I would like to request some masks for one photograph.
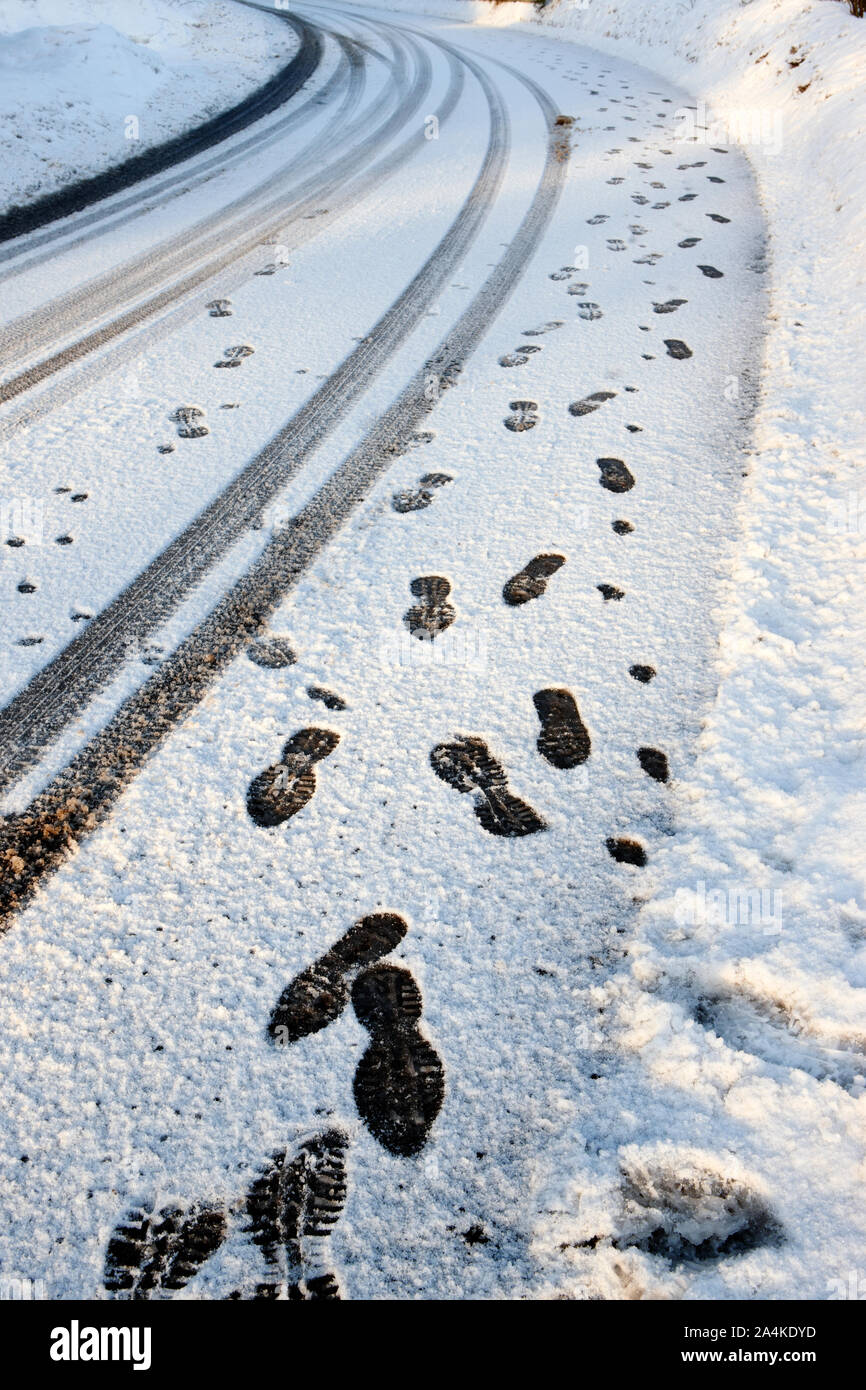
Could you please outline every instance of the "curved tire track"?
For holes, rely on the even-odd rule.
[[[251,637],[261,630],[268,616],[393,461],[392,447],[435,408],[425,388],[432,370],[446,387],[454,385],[465,363],[512,292],[557,205],[567,169],[561,138],[553,124],[557,109],[535,82],[507,69],[530,90],[543,111],[550,135],[543,173],[532,202],[506,252],[455,326],[367,435],[286,528],[271,540],[257,560],[155,674],[119,708],[111,720],[20,814],[8,817],[0,835],[0,917],[6,923],[30,899],[44,876],[56,869],[76,844],[102,822],[143,763],[194,706]],[[425,302],[429,274],[438,286],[452,272],[465,250],[456,222],[397,305],[413,291]],[[292,424],[259,457],[271,474],[286,478],[293,471]],[[483,200],[475,197],[461,214],[477,232],[487,213]],[[484,86],[505,123],[500,97],[474,62],[460,55]],[[496,166],[494,123],[486,164]]]
[[[132,307],[47,357],[25,368],[0,385],[0,403],[11,400],[140,324],[207,281],[233,261],[255,249],[291,215],[299,216],[312,200],[326,197],[406,121],[425,96],[430,84],[429,60],[422,56],[414,83],[408,93],[398,93],[396,108],[384,122],[355,147],[298,185],[293,169],[288,177],[289,187],[263,205],[258,201],[263,191],[273,193],[273,179],[161,245],[156,253],[150,251],[136,257],[119,271],[111,271],[57,299],[49,308],[40,308],[12,322],[0,332],[0,367],[16,361],[23,353],[41,349],[111,312],[117,303],[135,301]],[[367,127],[392,100],[388,93],[350,127],[344,140]],[[301,167],[319,162],[319,145],[329,143],[323,138],[304,156]],[[141,303],[141,296],[152,290],[155,279],[165,287]],[[166,285],[170,277],[183,276]]]
[[[235,134],[274,110],[292,97],[313,74],[321,62],[323,48],[320,29],[297,16],[281,13],[294,28],[300,40],[300,49],[285,67],[251,96],[196,128],[99,174],[44,196],[28,206],[14,207],[0,217],[0,243],[8,241],[86,208],[205,150]]]
[[[99,223],[108,223],[112,233],[141,215],[163,206],[173,198],[187,192],[253,154],[257,154],[308,121],[343,82],[354,54],[356,58],[353,66],[357,80],[362,69],[357,57],[364,48],[360,43],[343,35],[333,34],[343,51],[340,63],[329,79],[304,103],[281,118],[206,159],[197,162],[192,169],[179,168],[163,181],[145,189],[139,188],[128,197],[111,201],[110,205],[102,205],[62,226],[55,226],[30,237],[22,245],[8,245],[0,251],[0,265],[11,261],[10,269],[0,272],[0,282],[6,281],[43,263],[60,253],[64,254],[88,241],[93,233],[87,229],[96,228],[96,236],[102,232]],[[332,33],[322,27],[320,33]],[[62,247],[53,246],[62,239]]]
[[[508,147],[507,119],[497,93],[483,80],[490,105],[491,131],[485,159],[473,189],[442,241],[409,285],[359,344],[282,429],[179,536],[66,647],[0,712],[0,788],[36,761],[49,742],[109,680],[125,659],[130,646],[160,624],[207,571],[238,539],[348,411],[423,316],[429,304],[468,249],[494,201],[503,175]],[[443,124],[457,105],[462,89],[462,74],[455,62],[450,87],[438,113]],[[421,131],[406,144],[413,150],[424,142]]]
[[[328,166],[329,183],[321,182],[321,174],[289,189],[287,203],[276,202],[277,212],[269,223],[259,225],[251,249],[234,248],[215,265],[193,290],[177,285],[163,295],[167,310],[142,313],[139,321],[126,330],[111,334],[98,353],[83,352],[78,371],[65,373],[43,390],[24,394],[17,407],[0,418],[0,440],[10,438],[153,343],[197,316],[211,298],[229,296],[261,266],[255,259],[263,241],[279,230],[279,238],[292,250],[321,234],[333,218],[344,214],[410,157],[417,142],[410,141],[345,183],[333,177],[335,166]],[[423,83],[408,87],[403,69],[395,57],[394,68],[402,94],[400,105],[380,128],[346,156],[337,168],[338,175],[363,163],[359,151],[366,157],[417,109],[427,90]],[[357,55],[353,55],[352,70],[336,119],[345,119],[353,114],[360,100],[364,81],[358,81]],[[390,98],[381,98],[344,132],[344,141],[387,107]],[[301,168],[315,163],[321,142],[326,144],[327,131],[322,141],[316,140],[304,152]],[[323,198],[328,198],[330,218],[310,220],[308,214],[318,207]],[[259,209],[247,210],[247,218],[259,216]],[[207,225],[217,224],[218,214]]]

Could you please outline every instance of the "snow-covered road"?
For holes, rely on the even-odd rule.
[[[810,1153],[804,1138],[797,1172],[780,1173],[751,1118],[696,1095],[691,1127],[666,1122],[671,1079],[648,1073],[610,1031],[607,1007],[638,906],[651,892],[654,847],[677,831],[676,791],[713,693],[714,602],[728,562],[756,386],[764,306],[764,232],[750,169],[740,151],[705,143],[689,96],[645,70],[562,43],[341,6],[295,7],[323,47],[317,72],[293,100],[216,150],[12,249],[0,265],[0,456],[6,494],[29,502],[34,524],[3,545],[3,908],[0,1062],[5,1081],[0,1187],[2,1268],[46,1281],[49,1297],[102,1297],[111,1229],[134,1209],[138,1234],[112,1244],[106,1287],[123,1288],[150,1238],[145,1213],[198,1206],[180,1240],[204,1264],[180,1296],[218,1298],[288,1291],[363,1297],[802,1297],[802,1266],[818,1233],[797,1220]],[[736,1008],[684,984],[695,1027],[733,1079],[745,1062]],[[855,1054],[827,1104],[834,1123],[864,1078]],[[303,1191],[303,1219],[277,1241],[275,1212]]]

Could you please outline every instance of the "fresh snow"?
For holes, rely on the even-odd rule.
[[[350,1133],[348,1207],[331,1240],[347,1296],[391,1298],[831,1298],[863,1265],[866,898],[858,833],[863,804],[864,522],[860,491],[863,201],[855,157],[866,123],[860,86],[866,27],[839,4],[720,3],[530,7],[408,0],[406,11],[339,7],[340,23],[385,56],[387,20],[464,47],[496,78],[513,119],[508,174],[490,219],[438,304],[267,516],[6,800],[18,810],[163,652],[170,651],[265,541],[345,456],[461,313],[513,236],[540,175],[545,135],[537,106],[500,61],[537,80],[576,122],[562,203],[516,291],[428,422],[434,438],[400,457],[270,622],[299,655],[296,665],[267,671],[241,656],[138,776],[107,822],[43,888],[3,941],[0,1064],[6,1081],[0,1173],[2,1271],[46,1280],[49,1297],[98,1297],[109,1231],[139,1199],[236,1203],[271,1151],[334,1123]],[[482,158],[487,115],[472,82],[451,120],[399,174],[289,254],[287,267],[232,287],[232,319],[180,312],[164,331],[147,331],[0,444],[7,493],[45,497],[44,542],[4,560],[3,702],[72,635],[72,611],[95,612],[245,463],[362,336],[429,255],[465,198]],[[419,1158],[393,1158],[364,1128],[352,1103],[351,1074],[369,1038],[352,1012],[288,1050],[267,1045],[264,1025],[281,990],[365,912],[401,912],[410,930],[391,958],[410,968],[424,998],[421,1026],[445,1065],[446,1103]],[[6,322],[208,215],[330,139],[327,107],[300,131],[182,199],[12,277]],[[431,748],[459,733],[483,737],[548,829],[516,841],[485,835],[470,802],[431,772]],[[262,830],[246,816],[245,790],[293,732],[310,724],[341,734],[308,807],[278,829]],[[559,772],[538,757],[534,691],[563,685],[574,693],[593,741],[585,766]],[[765,1235],[742,1255],[677,1265],[640,1247],[660,1224],[697,1246],[745,1224]],[[429,647],[406,635],[411,579],[447,576],[457,621]],[[236,1213],[228,1242],[183,1297],[222,1297],[259,1277]],[[567,556],[542,598],[512,610],[501,585],[535,554]],[[452,476],[423,511],[398,514],[390,500],[431,470]],[[166,417],[184,398],[206,409],[211,436],[181,442]],[[599,488],[596,457],[626,459],[637,485],[621,497]],[[288,39],[266,15],[218,6],[275,52]],[[646,868],[613,863],[604,846],[609,835],[633,836],[647,848]],[[646,744],[668,753],[671,783],[651,782],[634,756]],[[512,400],[536,401],[539,425],[522,434],[502,428]],[[371,56],[364,99],[371,106],[388,85],[387,65]],[[236,372],[212,370],[231,342],[256,348]],[[119,26],[116,6],[81,3],[83,20]],[[339,693],[349,708],[331,713],[306,693],[313,684]],[[577,419],[567,405],[601,389],[616,395]],[[430,112],[445,92],[445,60],[434,52]],[[498,365],[524,341],[543,348],[520,366]],[[627,676],[635,660],[659,671],[646,687]],[[694,356],[672,359],[663,339],[685,339]],[[582,319],[577,302],[598,302],[602,318]],[[652,303],[688,301],[662,317]]]

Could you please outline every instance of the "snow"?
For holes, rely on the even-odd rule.
[[[243,99],[289,61],[297,44],[293,29],[253,10],[242,11],[228,0],[213,4],[199,0],[42,0],[4,0],[0,22],[0,211],[94,174],[163,142]]]
[[[560,208],[516,292],[429,421],[435,438],[400,458],[270,623],[298,654],[298,664],[270,672],[241,657],[145,768],[108,821],[46,886],[3,941],[0,1066],[8,1082],[0,1176],[2,1270],[48,1281],[48,1297],[99,1296],[105,1241],[140,1196],[236,1202],[273,1148],[334,1122],[350,1133],[349,1205],[332,1238],[341,1277],[356,1298],[825,1298],[863,1264],[866,907],[862,858],[864,590],[861,492],[862,198],[855,157],[866,123],[858,77],[866,28],[838,4],[561,4],[548,12],[430,0],[386,15],[533,75],[577,118],[576,146]],[[267,440],[423,263],[466,195],[482,154],[484,124],[475,88],[414,163],[292,256],[284,271],[233,288],[234,319],[190,318],[135,348],[134,370],[92,382],[2,449],[5,475],[47,501],[46,537],[75,509],[56,482],[89,492],[71,548],[24,551],[38,593],[5,603],[5,693],[69,637],[69,594],[97,608]],[[446,1101],[425,1152],[412,1161],[384,1154],[353,1110],[350,1078],[368,1037],[353,1013],[285,1051],[264,1043],[265,1022],[281,989],[365,912],[400,911],[410,930],[391,958],[410,968],[423,994],[422,1028],[445,1063]],[[264,521],[154,640],[170,650],[276,528],[349,451],[462,311],[515,231],[540,172],[544,134],[537,109],[515,80],[492,65],[514,118],[508,180],[488,224],[437,306]],[[432,745],[460,733],[482,735],[549,828],[524,840],[495,840],[428,764]],[[264,832],[245,814],[246,787],[292,732],[312,723],[341,734],[308,806],[284,826]],[[564,685],[575,693],[594,746],[585,767],[558,772],[538,757],[532,692]],[[404,637],[412,577],[446,575],[458,621],[430,650]],[[676,1265],[640,1247],[661,1224],[696,1246],[735,1233],[745,1220],[770,1236],[737,1257]],[[121,251],[110,233],[18,282],[45,301]],[[230,1240],[184,1297],[222,1297],[251,1277],[250,1247],[235,1212]],[[567,555],[541,600],[510,610],[501,587],[534,553]],[[206,407],[213,434],[157,461],[154,450],[181,395]],[[600,321],[582,320],[556,271],[582,253]],[[423,512],[396,514],[390,498],[431,470],[452,476]],[[599,489],[595,458],[627,458],[638,485],[621,499]],[[609,834],[635,835],[649,849],[646,869],[614,864],[603,846]],[[138,678],[134,663],[70,734],[65,753]],[[637,769],[636,746],[666,750],[673,781],[661,787]],[[502,429],[510,400],[538,402],[539,427],[520,435]],[[192,214],[158,210],[136,224],[141,246]],[[250,340],[256,351],[236,373],[212,372],[227,342]],[[363,9],[348,23],[382,51],[381,11]],[[617,393],[596,412],[574,419],[566,405],[602,388]],[[306,694],[313,683],[340,693],[348,710],[330,713]],[[498,365],[523,340],[543,349],[515,369]],[[46,646],[15,648],[26,610]],[[662,348],[665,336],[686,339],[694,357],[676,362]],[[193,200],[196,216],[220,204],[217,180]],[[287,161],[328,128],[324,122],[286,144]],[[635,659],[658,667],[647,687],[626,676]],[[677,295],[689,302],[656,320],[651,304]],[[704,104],[713,130],[682,140]],[[625,589],[622,602],[601,599],[601,580]],[[525,331],[559,318],[563,326],[531,340]],[[724,269],[721,282],[697,274],[698,261]],[[611,533],[618,515],[636,523],[632,536]],[[429,110],[445,89],[440,55]],[[373,61],[371,102],[388,73]],[[699,230],[699,252],[677,246]]]
[[[424,10],[502,29],[567,38],[645,64],[688,86],[716,123],[705,139],[749,131],[745,152],[755,172],[768,224],[770,296],[761,391],[730,574],[719,604],[718,692],[702,724],[693,773],[678,786],[678,832],[654,857],[654,892],[643,907],[629,979],[616,982],[623,1034],[662,1084],[665,1129],[673,1129],[694,1107],[694,1086],[710,1078],[716,1058],[712,1045],[696,1046],[697,1031],[683,1002],[696,992],[734,987],[753,998],[756,1017],[775,1017],[782,1026],[770,1054],[819,1077],[828,1073],[800,1046],[804,1038],[847,1047],[861,1073],[866,1040],[866,888],[862,847],[865,701],[859,675],[866,652],[866,586],[862,465],[865,431],[862,382],[864,330],[862,246],[866,225],[860,152],[866,129],[866,26],[839,3],[766,0],[737,3],[558,3],[541,14],[527,6],[429,2]],[[775,1154],[791,1178],[803,1132],[825,1138],[803,1165],[803,1186],[839,1186],[841,1172],[861,1172],[862,1150],[842,1159],[835,1099],[825,1083],[810,1105],[801,1094],[791,1117],[791,1075],[770,1063],[762,1088],[739,1083],[753,1097],[735,1108],[749,1120],[749,1144]],[[782,920],[739,924],[737,910],[688,911],[701,886],[735,904],[737,891],[778,896]],[[794,1297],[826,1297],[850,1237],[829,1227],[819,1200],[812,1216],[836,1252],[793,1284]],[[713,1087],[722,1095],[732,1083],[728,1074]],[[856,1241],[847,1257],[853,1269],[858,1259]]]

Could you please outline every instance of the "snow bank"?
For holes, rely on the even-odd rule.
[[[201,0],[43,0],[5,0],[0,19],[0,210],[29,200],[128,159],[227,108],[264,83],[289,60],[297,44],[293,29],[271,17],[229,2],[208,4]]]

